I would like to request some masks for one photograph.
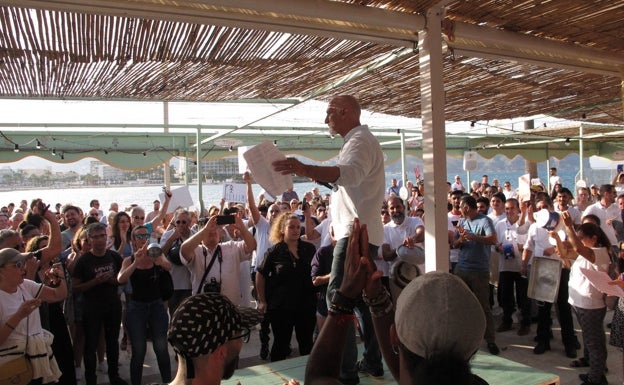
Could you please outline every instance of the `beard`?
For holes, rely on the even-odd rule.
[[[232,377],[235,371],[238,366],[239,358],[238,354],[237,356],[225,364],[223,376],[222,375],[223,379],[228,379]]]
[[[405,213],[403,212],[397,212],[391,216],[392,221],[396,224],[399,225],[404,222],[405,217]]]

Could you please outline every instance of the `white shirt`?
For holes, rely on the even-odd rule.
[[[222,262],[217,257],[210,271],[206,276],[204,283],[210,282],[211,278],[215,278],[217,282],[221,282],[221,293],[233,302],[236,306],[241,306],[242,298],[239,281],[240,273],[240,261],[251,260],[251,253],[245,254],[245,241],[229,241],[220,243],[219,244],[221,248]],[[212,258],[214,250],[209,250],[200,245],[194,249],[194,254],[189,262],[184,258],[180,258],[190,271],[192,286],[192,294],[196,294],[205,271]],[[204,250],[208,251],[205,257]]]
[[[358,217],[361,224],[367,224],[369,239],[369,243],[379,246],[383,241],[383,227],[379,218],[379,211],[385,195],[385,176],[383,154],[378,141],[372,134],[366,125],[361,125],[353,128],[344,136],[344,144],[339,154],[337,165],[340,170],[340,175],[335,183],[339,190],[332,193],[330,209],[335,238],[340,239],[348,237],[351,231],[354,218]]]
[[[612,204],[608,207],[603,206],[601,202],[599,201],[587,207],[583,213],[583,217],[589,214],[593,214],[597,216],[600,220],[601,225],[600,226],[607,236],[612,245],[617,245],[618,243],[615,231],[612,225],[607,223],[608,220],[620,220],[620,213],[618,208],[616,204]]]
[[[261,215],[258,221],[255,225],[256,231],[254,235],[257,245],[256,250],[254,250],[251,264],[252,264],[254,271],[257,271],[257,267],[261,266],[264,259],[265,254],[268,248],[272,246],[272,243],[269,239],[270,228],[270,224],[268,220]]]
[[[516,190],[511,190],[513,189],[507,190],[508,189],[503,189],[503,191],[502,191],[506,198],[507,199],[515,198],[516,199],[518,198],[518,194]]]
[[[176,265],[172,263],[172,267],[170,271],[174,285],[174,290],[187,290],[191,289],[190,274],[188,270],[185,266]],[[174,233],[175,229],[172,229],[167,231],[162,235],[160,243],[160,247],[163,247],[167,241],[171,236]],[[196,232],[191,229],[190,237]]]
[[[503,252],[497,253],[499,257],[499,271],[520,272],[522,264],[522,254],[519,249],[518,244],[518,236],[517,232],[518,228],[517,222],[512,224],[506,219],[498,222],[495,226],[495,230],[497,235],[497,243],[502,244]],[[506,255],[505,251],[506,245],[511,245],[513,252],[513,257]]]
[[[451,231],[455,232],[456,230],[456,226],[458,222],[461,218],[461,215],[457,215],[453,214],[451,210],[449,213],[448,211],[448,230]],[[455,263],[459,261],[459,249],[455,248],[449,250],[449,261],[453,263]],[[455,225],[453,225],[452,221],[456,221]]]
[[[417,228],[424,225],[423,221],[418,217],[408,217],[406,216],[403,222],[399,225],[395,224],[392,220],[383,226],[384,236],[383,244],[388,244],[390,248],[395,249],[402,245],[405,238],[414,236]],[[418,266],[424,273],[424,264]],[[395,261],[391,261],[389,266],[392,266]]]
[[[559,205],[555,203],[555,211],[559,213],[566,211],[568,212],[572,219],[574,224],[579,226],[582,222],[582,215],[581,213],[576,207],[572,206],[568,206],[567,210],[560,210]]]
[[[599,248],[592,248],[595,256],[595,263],[593,264],[583,257],[579,255],[572,265],[568,284],[569,296],[568,302],[573,306],[585,309],[599,309],[605,307],[604,297],[603,293],[596,289],[589,281],[585,275],[581,272],[581,268],[607,272],[610,263],[610,259],[606,248],[603,247]]]

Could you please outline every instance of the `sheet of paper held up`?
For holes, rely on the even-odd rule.
[[[624,290],[618,286],[614,285],[610,285],[607,283],[613,280],[607,275],[607,273],[590,269],[581,268],[581,273],[587,277],[590,282],[596,289],[605,294],[613,296],[624,297]]]
[[[167,210],[167,214],[174,212],[177,208],[182,207],[187,208],[193,205],[193,202],[188,186],[183,186],[171,190],[172,195],[169,206]],[[161,202],[161,204],[164,203],[165,197],[164,192],[159,194],[159,198]]]
[[[281,197],[282,193],[293,187],[293,182],[292,175],[283,175],[274,171],[271,165],[274,161],[287,159],[272,142],[265,141],[253,147],[243,154],[248,166],[255,181],[271,195],[275,197]]]

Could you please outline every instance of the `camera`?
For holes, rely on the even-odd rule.
[[[211,277],[210,282],[205,284],[203,290],[204,293],[220,293],[221,291],[221,283],[216,281],[216,277]]]
[[[158,243],[152,243],[148,245],[147,251],[147,255],[152,258],[157,258],[162,254],[162,250],[159,245]]]

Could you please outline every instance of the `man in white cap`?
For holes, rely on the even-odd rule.
[[[332,300],[329,315],[310,355],[306,369],[305,380],[306,385],[339,383],[337,377],[348,324],[353,318],[353,302],[363,289],[372,314],[378,339],[387,365],[397,383],[401,385],[424,383],[463,385],[488,384],[472,373],[468,362],[479,348],[484,334],[486,322],[480,303],[471,291],[461,279],[447,272],[431,272],[416,278],[405,287],[398,298],[395,311],[389,294],[380,282],[381,273],[375,271],[366,246],[367,234],[365,225],[361,229],[357,219],[349,241],[344,278],[340,288]],[[455,368],[452,372],[447,371],[449,367]],[[413,311],[420,308],[427,311]]]
[[[243,343],[242,339],[249,335],[250,329],[260,321],[261,315],[257,310],[249,308],[238,308],[226,297],[217,293],[207,293],[191,296],[182,302],[173,315],[168,332],[168,340],[177,354],[178,368],[176,376],[170,384],[177,385],[195,384],[210,385],[220,384],[222,379],[230,379],[238,365],[239,356]]]

